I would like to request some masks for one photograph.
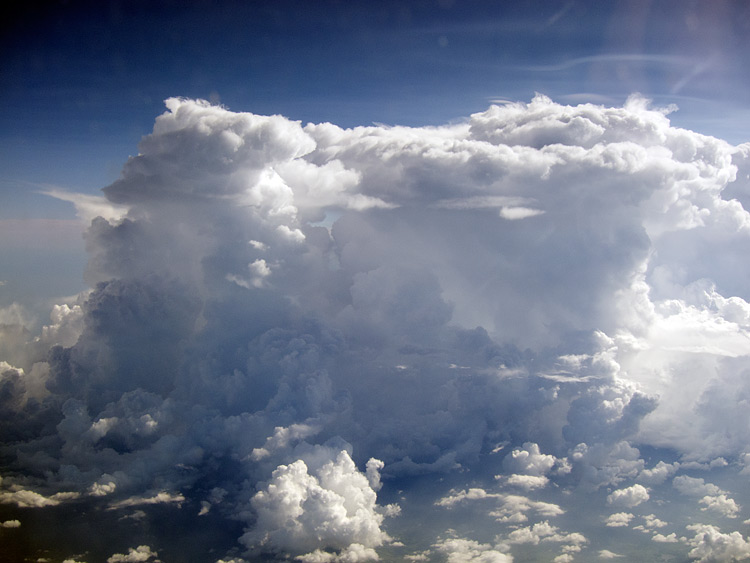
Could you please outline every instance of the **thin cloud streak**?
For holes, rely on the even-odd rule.
[[[684,56],[656,54],[634,53],[613,53],[611,54],[605,54],[580,57],[569,59],[557,64],[545,65],[528,65],[511,67],[520,70],[539,72],[553,72],[569,70],[575,67],[591,64],[608,63],[618,63],[622,62],[637,65],[646,65],[669,66],[690,67],[691,69],[695,67],[695,60]],[[699,66],[706,68],[710,64],[707,62]]]

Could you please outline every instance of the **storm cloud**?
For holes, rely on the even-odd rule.
[[[494,106],[457,124],[421,128],[375,126],[344,129],[330,123],[304,124],[283,117],[234,112],[202,101],[174,98],[101,199],[56,193],[95,217],[86,233],[88,291],[53,310],[50,324],[33,336],[18,322],[4,323],[0,335],[3,528],[4,538],[27,529],[28,511],[71,510],[132,523],[134,536],[111,548],[72,539],[45,539],[58,556],[126,561],[167,560],[182,549],[175,530],[152,527],[159,515],[178,514],[184,530],[208,530],[200,561],[295,557],[306,562],[389,560],[509,561],[522,556],[570,562],[585,553],[607,559],[623,554],[628,537],[638,553],[676,554],[702,560],[747,556],[748,540],[737,528],[747,516],[740,474],[749,467],[750,267],[746,259],[750,237],[750,144],[737,146],[670,125],[669,112],[633,95],[623,107],[563,106],[539,94],[531,102]]]

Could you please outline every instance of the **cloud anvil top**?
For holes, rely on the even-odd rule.
[[[86,221],[87,291],[53,307],[50,323],[36,335],[0,316],[0,541],[10,543],[13,556],[75,561],[205,561],[210,563],[292,559],[306,563],[384,561],[502,562],[672,558],[717,561],[750,559],[747,475],[750,471],[750,262],[750,144],[736,145],[671,125],[671,112],[633,94],[622,107],[563,105],[539,94],[527,103],[504,103],[448,125],[419,127],[377,125],[351,128],[238,112],[200,100],[174,98],[101,197],[49,188],[48,195],[74,203]],[[127,531],[102,532],[105,543],[83,534],[99,521]],[[54,520],[56,531],[39,531]]]

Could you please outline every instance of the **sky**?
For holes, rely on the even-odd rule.
[[[246,563],[252,561],[501,563],[531,561],[737,561],[750,559],[750,268],[750,111],[746,102],[750,10],[745,2],[443,2],[34,2],[6,10],[0,44],[0,544],[7,561]]]

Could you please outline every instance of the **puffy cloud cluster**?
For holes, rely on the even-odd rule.
[[[499,522],[519,523],[529,521],[528,513],[547,518],[563,514],[564,510],[556,504],[534,500],[528,497],[521,495],[496,492],[489,492],[481,488],[470,488],[472,489],[458,491],[452,490],[448,495],[436,500],[435,505],[450,508],[471,501],[483,500],[488,499],[494,501],[495,508],[488,511],[487,514]]]
[[[621,512],[615,513],[607,517],[606,522],[606,526],[611,527],[621,527],[628,526],[634,515],[630,513]]]
[[[444,554],[448,563],[512,563],[513,559],[512,556],[488,544],[482,544],[473,540],[469,540],[461,538],[451,538],[442,540],[435,544],[434,548],[437,553]]]
[[[549,479],[546,475],[556,466],[556,474],[565,474],[571,470],[567,458],[557,459],[554,455],[542,454],[537,443],[527,442],[521,448],[515,449],[503,459],[503,468],[506,473],[510,473],[506,480],[508,484],[528,490],[543,488],[549,483]],[[502,479],[503,475],[498,475],[495,479]]]
[[[534,443],[525,443],[522,449],[515,449],[503,460],[503,468],[508,472],[536,476],[542,476],[550,471],[557,461],[554,455],[541,454],[538,444]]]
[[[65,492],[57,493],[48,497],[31,490],[24,489],[17,486],[11,486],[11,491],[0,491],[0,503],[5,504],[14,504],[20,508],[30,508],[39,507],[56,506],[67,500],[78,498],[79,493],[75,492]]]
[[[750,541],[744,537],[739,532],[723,533],[716,526],[703,524],[688,525],[688,529],[694,532],[694,536],[687,541],[688,545],[692,547],[689,553],[690,557],[701,562],[716,561],[740,561],[750,558]]]
[[[680,464],[676,462],[671,464],[668,464],[663,461],[659,461],[652,469],[643,469],[638,476],[638,480],[641,484],[650,485],[659,485],[663,483],[678,470]]]
[[[371,479],[358,471],[347,451],[341,451],[335,458],[316,468],[311,468],[301,459],[287,465],[281,465],[273,471],[270,482],[253,496],[251,503],[257,515],[256,527],[242,537],[241,541],[249,547],[257,546],[294,554],[312,553],[303,556],[305,561],[332,561],[332,558],[322,559],[321,548],[343,551],[335,560],[345,561],[379,559],[374,549],[390,539],[380,528],[384,516],[377,510],[375,491],[370,487],[372,479],[378,480],[377,469],[371,469],[380,466],[375,459],[368,466]]]
[[[710,510],[730,518],[736,518],[740,510],[739,506],[733,499],[728,497],[728,493],[712,483],[704,483],[704,479],[690,477],[686,475],[681,475],[673,478],[673,486],[683,494],[695,497],[701,497],[699,503],[705,506],[700,510]]]
[[[107,559],[107,563],[137,563],[149,561],[158,562],[158,555],[156,552],[152,551],[150,547],[146,545],[142,545],[135,548],[129,548],[128,553],[126,554],[115,554]]]
[[[419,505],[435,522],[467,513],[463,505],[484,502],[487,527],[503,527],[498,540],[421,538],[409,558],[440,556],[451,561],[510,561],[514,552],[560,544],[557,561],[570,560],[587,547],[615,556],[592,530],[561,532],[548,519],[583,510],[573,499],[589,494],[600,510],[580,524],[629,529],[631,513],[609,514],[613,507],[651,507],[652,498],[682,503],[676,491],[697,498],[697,510],[734,518],[743,508],[724,490],[678,472],[701,467],[730,474],[750,447],[746,426],[749,421],[750,267],[745,259],[750,235],[750,149],[670,126],[668,115],[635,95],[624,107],[562,106],[541,95],[529,102],[496,106],[453,125],[417,128],[376,126],[344,129],[329,123],[303,125],[282,117],[238,113],[200,101],[173,99],[100,200],[56,193],[93,218],[86,235],[89,292],[53,310],[51,321],[37,337],[24,330],[19,314],[0,314],[0,426],[3,436],[0,501],[19,510],[63,508],[73,501],[142,520],[159,510],[190,511],[204,527],[218,519],[240,523],[240,548],[256,557],[297,557],[304,561],[362,561],[397,552]],[[168,557],[169,544],[112,557]],[[378,504],[377,494],[404,505],[401,518],[383,519],[399,509]],[[239,546],[224,546],[227,560],[242,558]],[[671,532],[653,536],[655,546],[673,543]],[[412,492],[420,481],[434,484],[429,494]],[[691,554],[709,544],[695,538]],[[654,532],[656,516],[644,526]]]
[[[565,547],[565,551],[570,552],[575,552],[580,551],[580,545],[587,542],[586,538],[581,534],[576,532],[570,533],[560,533],[557,527],[549,524],[546,520],[532,526],[524,528],[517,529],[510,533],[508,540],[511,543],[528,543],[537,544],[541,542],[558,542],[571,544]]]

